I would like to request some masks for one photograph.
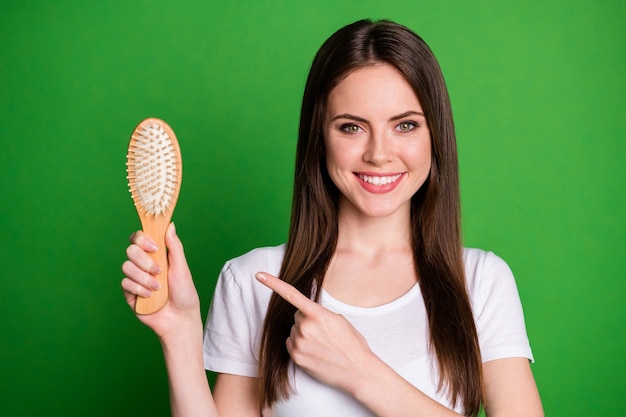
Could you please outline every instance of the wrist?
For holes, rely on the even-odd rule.
[[[201,349],[203,338],[203,324],[198,314],[198,317],[190,317],[186,320],[180,321],[167,332],[158,337],[164,351],[169,350],[188,350],[194,347]]]
[[[354,367],[353,370],[344,389],[351,396],[360,401],[372,394],[371,384],[378,380],[380,374],[386,370],[387,366],[380,358],[370,351],[370,355],[359,362],[359,365]]]

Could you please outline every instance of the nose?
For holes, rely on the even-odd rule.
[[[368,138],[363,157],[364,161],[377,166],[382,165],[391,160],[392,148],[391,139],[387,137],[382,132],[372,132]]]

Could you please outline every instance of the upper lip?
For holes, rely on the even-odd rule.
[[[405,173],[401,171],[399,172],[367,172],[359,171],[354,173],[357,175],[366,175],[369,177],[392,177],[395,175],[403,174]]]
[[[354,172],[355,175],[364,175],[374,177],[386,177],[404,174],[406,172]]]
[[[356,176],[360,178],[360,180],[374,185],[380,186],[389,184],[394,183],[399,180],[403,173],[397,173],[393,174],[385,173],[375,173],[374,175],[365,173],[355,173]]]

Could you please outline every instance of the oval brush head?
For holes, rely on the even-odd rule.
[[[180,189],[182,177],[182,161],[179,144],[173,131],[167,123],[157,118],[149,118],[140,122],[133,132],[130,139],[127,156],[127,177],[130,190],[133,199],[140,219],[143,231],[151,237],[158,246],[158,250],[151,255],[161,268],[161,273],[155,276],[161,285],[160,289],[153,292],[152,297],[138,297],[136,302],[135,311],[139,314],[150,314],[160,309],[166,302],[168,298],[168,283],[167,279],[168,263],[164,237],[175,207]]]

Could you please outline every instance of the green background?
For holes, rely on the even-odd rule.
[[[166,378],[157,337],[139,324],[125,304],[119,286],[127,236],[140,226],[125,181],[125,158],[129,135],[140,120],[151,115],[165,119],[177,133],[184,156],[184,179],[175,217],[206,313],[217,274],[225,261],[254,247],[283,243],[287,232],[294,153],[301,93],[312,57],[323,40],[342,25],[363,17],[390,18],[405,24],[424,37],[439,57],[450,91],[458,130],[465,244],[492,250],[507,260],[516,275],[536,361],[533,368],[548,416],[626,416],[623,389],[626,374],[623,294],[624,290],[625,123],[625,1],[448,2],[439,0],[419,1],[341,0],[229,2],[205,1],[15,1],[0,0],[0,177],[3,181],[0,202],[0,379],[0,415],[9,416],[169,416]]]

